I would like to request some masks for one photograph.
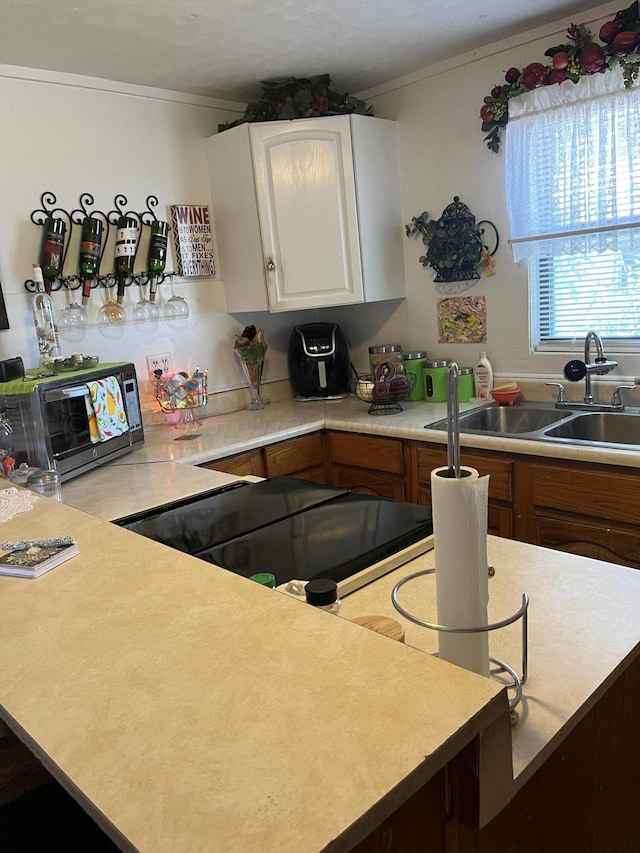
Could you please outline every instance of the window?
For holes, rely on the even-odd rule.
[[[640,87],[625,89],[618,69],[557,86],[544,87],[512,100],[506,142],[507,194],[515,261],[529,261],[531,293],[531,336],[534,349],[562,349],[594,327],[604,338],[640,345]]]

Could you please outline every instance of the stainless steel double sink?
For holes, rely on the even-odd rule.
[[[558,443],[586,444],[592,446],[603,446],[629,449],[640,448],[640,409],[627,407],[623,412],[587,412],[580,410],[558,409],[547,403],[522,402],[509,406],[489,406],[465,412],[459,416],[459,430],[465,433],[482,434]],[[447,429],[447,419],[424,425],[428,429]]]

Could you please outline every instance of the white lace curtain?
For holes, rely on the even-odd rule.
[[[540,88],[510,100],[506,144],[507,203],[515,261],[610,250],[640,252],[640,85],[625,90],[620,69],[583,77],[575,84],[571,82]],[[634,222],[635,228],[619,228]],[[571,232],[571,236],[549,236]],[[516,242],[533,236],[533,241]]]

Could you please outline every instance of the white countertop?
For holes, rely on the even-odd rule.
[[[496,572],[490,583],[489,622],[497,622],[519,611],[523,592],[531,598],[528,613],[528,677],[517,709],[519,720],[513,729],[513,768],[516,790],[524,784],[612,682],[622,661],[639,654],[640,624],[637,613],[640,596],[640,571],[497,537],[488,536],[488,557]],[[438,651],[438,632],[416,625],[397,612],[390,598],[396,582],[413,572],[434,568],[436,552],[430,551],[342,600],[341,615],[348,618],[372,613],[394,618],[404,626],[406,643],[434,654]],[[398,591],[398,602],[413,615],[425,621],[437,622],[434,574],[411,580]],[[522,621],[490,633],[490,654],[509,665],[522,676]]]
[[[177,479],[173,463],[195,466],[276,442],[307,434],[324,428],[446,444],[446,431],[425,429],[425,425],[446,417],[446,403],[403,403],[403,412],[389,416],[372,416],[367,413],[368,405],[354,397],[339,401],[313,402],[280,401],[271,404],[263,411],[241,411],[203,419],[197,432],[189,433],[164,425],[147,430],[142,447],[96,471],[62,485],[63,502],[106,519],[115,519],[169,501],[212,488],[204,474],[195,469]],[[460,438],[461,447],[633,467],[640,467],[640,453],[629,451],[572,445],[556,444],[486,435],[462,434]],[[218,473],[217,485],[236,479]],[[460,412],[476,408],[476,404],[461,404]],[[126,478],[121,475],[126,466]]]
[[[26,523],[32,535],[74,533],[81,555],[32,582],[0,577],[0,713],[119,843],[154,852],[196,849],[215,833],[219,850],[235,850],[241,832],[245,851],[320,850],[326,845],[354,843],[372,828],[370,811],[389,813],[476,735],[497,723],[510,730],[504,695],[498,684],[427,655],[438,642],[431,632],[406,622],[407,644],[399,644],[350,623],[348,618],[374,612],[397,616],[389,598],[392,582],[414,569],[433,565],[430,553],[344,599],[340,618],[318,612],[296,601],[103,522],[237,479],[192,465],[326,427],[444,443],[446,434],[422,426],[445,415],[445,404],[405,404],[401,415],[368,417],[366,404],[351,398],[339,403],[273,403],[263,412],[242,412],[207,419],[195,439],[175,441],[176,430],[164,427],[148,431],[144,449],[63,486],[65,506],[40,498],[32,512],[2,524],[5,538],[22,538]],[[531,595],[529,675],[513,740],[514,793],[640,650],[640,625],[637,618],[640,572],[513,541],[489,538],[489,554],[498,572],[491,585],[491,612],[501,618],[519,608],[522,591]],[[513,626],[492,636],[492,653],[520,670],[519,629]],[[539,443],[463,435],[461,444],[522,453],[542,453]],[[617,464],[640,464],[630,453],[581,449],[569,457],[564,446],[561,456]],[[407,591],[418,614],[429,620],[429,578]]]
[[[402,402],[402,412],[388,416],[368,415],[368,405],[354,397],[341,400],[321,402],[297,402],[293,400],[274,402],[261,411],[241,411],[202,419],[200,429],[192,438],[171,426],[154,427],[146,432],[144,447],[123,459],[124,463],[138,461],[180,461],[196,465],[325,428],[446,444],[446,431],[424,428],[429,424],[447,417],[446,403]],[[460,433],[460,446],[551,458],[580,460],[640,468],[640,455],[634,450],[616,449],[464,433]],[[460,413],[477,408],[477,403],[461,403]]]
[[[348,850],[482,732],[494,726],[510,731],[505,696],[499,685],[315,608],[46,498],[39,498],[31,511],[1,524],[4,538],[74,534],[80,554],[34,581],[0,576],[0,715],[122,848],[159,853],[210,849],[262,853]],[[173,465],[178,477],[188,468]]]

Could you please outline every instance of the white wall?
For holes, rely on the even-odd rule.
[[[130,206],[141,211],[149,193],[159,197],[159,217],[171,203],[211,204],[203,141],[217,130],[218,122],[237,117],[242,105],[66,75],[0,66],[0,261],[0,277],[12,328],[0,332],[0,359],[20,354],[29,366],[38,362],[29,298],[23,286],[40,248],[40,230],[29,219],[45,190],[53,191],[64,208],[76,207],[81,192],[91,192],[101,209],[111,209],[115,193],[125,193]],[[483,278],[466,293],[486,295],[488,318],[487,348],[497,374],[560,376],[567,356],[529,352],[527,273],[512,262],[505,199],[504,157],[486,150],[478,116],[483,97],[502,79],[507,68],[541,60],[547,47],[564,41],[569,19],[456,58],[363,94],[381,117],[399,121],[403,222],[424,210],[437,217],[457,193],[478,219],[493,220],[500,234],[496,276]],[[189,301],[192,316],[183,327],[161,320],[154,331],[128,322],[120,339],[107,338],[94,324],[100,297],[94,292],[90,309],[91,326],[81,343],[64,342],[66,355],[76,351],[99,355],[102,361],[126,359],[134,361],[141,376],[146,376],[146,354],[169,351],[176,369],[208,368],[212,392],[243,387],[232,353],[234,337],[247,322],[263,327],[270,345],[264,376],[267,383],[286,378],[286,346],[293,324],[319,319],[339,321],[352,347],[352,359],[359,370],[366,370],[369,344],[399,342],[406,349],[426,348],[431,356],[454,357],[462,366],[474,364],[480,348],[477,344],[443,345],[437,343],[436,300],[440,296],[431,272],[418,265],[423,246],[416,238],[405,240],[406,300],[309,312],[227,315],[222,282],[204,279],[176,279],[175,290]],[[591,23],[593,32],[619,8],[617,2],[604,5],[577,22]],[[616,377],[640,375],[640,356],[622,355]],[[150,411],[157,409],[148,384],[143,406]],[[129,316],[138,295],[128,291],[125,306]],[[61,292],[53,296],[59,311],[68,298]],[[161,287],[162,300],[170,295],[169,285]]]
[[[53,191],[60,206],[68,210],[78,207],[81,192],[94,195],[96,209],[113,210],[115,194],[122,193],[128,198],[127,208],[143,212],[147,196],[154,194],[159,200],[156,216],[168,219],[168,206],[176,203],[211,204],[203,140],[217,131],[218,123],[238,116],[245,106],[74,76],[0,66],[0,244],[0,276],[11,329],[0,332],[0,359],[21,355],[27,367],[37,365],[38,355],[30,305],[31,298],[23,286],[38,258],[42,229],[30,222],[31,211],[41,207],[42,192]],[[183,323],[161,319],[158,324],[133,324],[131,311],[140,294],[135,286],[127,289],[124,305],[129,319],[118,338],[97,328],[95,315],[106,296],[104,288],[93,291],[88,309],[90,326],[82,341],[61,340],[64,355],[76,352],[99,356],[102,361],[133,360],[143,381],[143,408],[150,413],[158,411],[147,376],[146,355],[169,351],[175,369],[208,368],[210,392],[244,387],[233,354],[233,339],[247,322],[263,326],[270,346],[265,371],[265,382],[287,378],[286,348],[292,323],[316,318],[300,312],[293,315],[227,315],[222,281],[202,278],[175,278],[175,292],[185,297],[190,307],[190,318]],[[75,227],[64,273],[76,272],[79,233]],[[54,292],[55,311],[60,312],[69,301],[79,300],[79,293]],[[113,228],[103,266],[107,273],[112,267]],[[159,307],[171,294],[171,285],[159,287]],[[136,268],[146,254],[142,246]],[[171,256],[166,270],[174,269]]]
[[[487,150],[480,127],[479,111],[484,99],[494,85],[504,83],[504,72],[513,65],[521,69],[530,62],[544,60],[544,51],[550,46],[565,42],[569,20],[538,29],[424,70],[359,95],[374,103],[376,116],[397,120],[400,134],[402,203],[404,223],[424,210],[436,218],[457,194],[479,220],[490,219],[497,227],[501,241],[496,257],[496,275],[484,277],[464,293],[486,296],[488,328],[486,348],[496,371],[505,376],[535,374],[560,378],[567,354],[532,354],[529,349],[527,270],[513,264],[505,196],[505,165],[503,152],[497,155]],[[446,295],[446,285],[434,285],[434,273],[417,262],[424,248],[419,238],[405,239],[405,269],[408,303],[408,325],[396,334],[405,346],[426,348],[430,355],[455,358],[461,365],[473,365],[481,347],[474,344],[443,345],[437,342],[436,299]],[[575,22],[588,24],[596,37],[602,23],[621,7],[616,1],[574,18]],[[615,377],[640,374],[640,356],[621,353]],[[582,318],[576,317],[577,333],[582,329]],[[607,354],[615,354],[615,347],[606,347]]]

